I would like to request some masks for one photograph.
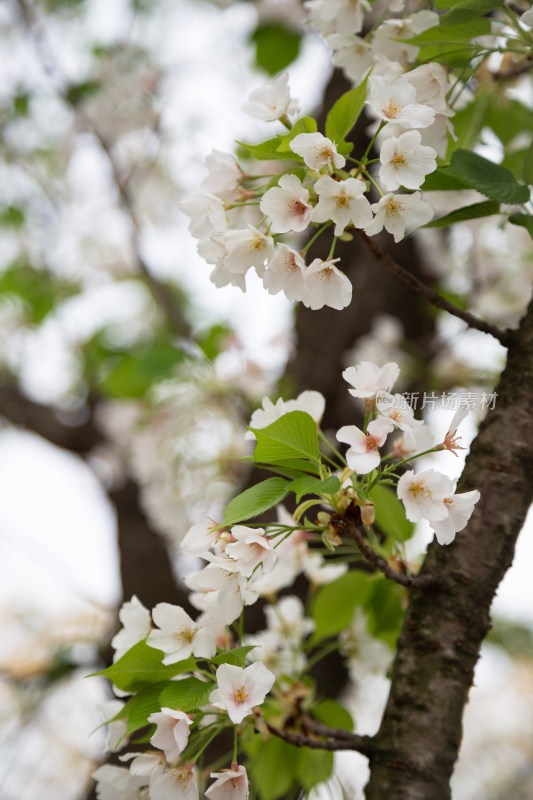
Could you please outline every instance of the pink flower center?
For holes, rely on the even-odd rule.
[[[294,216],[303,216],[309,208],[306,204],[299,200],[297,200],[289,204],[289,209],[290,213]]]
[[[235,704],[240,705],[244,704],[247,700],[249,695],[244,685],[234,690],[231,696],[231,698]]]

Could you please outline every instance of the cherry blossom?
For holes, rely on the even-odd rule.
[[[166,653],[162,663],[166,665],[176,663],[187,658],[192,654],[199,658],[210,658],[216,654],[216,646],[211,633],[193,621],[183,608],[164,602],[156,605],[152,612],[153,619],[159,629],[151,632],[147,639],[147,644]]]
[[[266,427],[285,414],[297,410],[307,412],[318,424],[325,410],[325,398],[321,393],[315,390],[305,390],[299,394],[297,398],[285,401],[280,397],[275,404],[266,396],[262,398],[262,408],[257,409],[253,412],[250,420],[249,427],[259,429]],[[245,439],[254,439],[256,438],[252,431],[248,431],[245,435]]]
[[[439,24],[439,16],[435,12],[427,10],[421,10],[401,19],[387,19],[375,31],[372,41],[374,51],[386,56],[390,61],[403,63],[415,61],[419,52],[420,47],[399,40],[411,38],[424,31]]]
[[[211,773],[211,778],[216,778],[215,782],[205,791],[205,796],[211,798],[211,800],[247,800],[249,793],[247,772],[245,767],[241,765],[233,764],[231,769],[222,771],[217,773]]]
[[[273,258],[269,262],[263,278],[263,285],[271,295],[283,291],[289,300],[294,302],[302,300],[303,290],[304,273],[306,268],[305,261],[299,253],[284,244],[280,243]]]
[[[266,696],[274,684],[275,678],[274,674],[258,661],[244,669],[228,664],[223,664],[218,667],[216,674],[218,688],[210,693],[210,702],[216,707],[227,711],[232,722],[237,725],[249,714],[255,706],[262,704]]]
[[[147,786],[148,782],[145,777],[133,776],[127,768],[108,764],[104,764],[94,771],[92,775],[96,782],[96,794],[97,800],[139,800],[141,787]]]
[[[381,168],[380,173],[380,179],[384,187],[389,190],[393,190],[403,186],[410,189],[418,189],[424,181],[425,176],[436,169],[436,152],[433,148],[421,145],[421,135],[418,131],[414,130],[403,133],[398,137],[390,137],[383,143],[380,153]]]
[[[418,522],[423,518],[433,522],[443,521],[448,515],[449,511],[443,499],[452,495],[455,483],[448,477],[434,470],[430,469],[416,474],[411,470],[404,473],[398,481],[397,492],[399,498],[404,503],[407,519],[413,522]]]
[[[377,366],[374,362],[362,361],[356,366],[349,367],[343,371],[342,376],[353,388],[348,390],[351,395],[358,398],[370,398],[375,396],[378,392],[383,391],[388,392],[401,373],[398,364],[394,362],[388,362],[382,367]]]
[[[210,520],[209,522],[198,523],[192,526],[187,533],[181,543],[181,549],[188,555],[201,557],[215,546],[220,534],[217,523]]]
[[[198,800],[198,790],[197,779],[191,766],[185,766],[169,770],[155,777],[150,783],[150,800]]]
[[[321,308],[326,305],[338,310],[342,310],[350,304],[352,296],[352,286],[350,280],[334,264],[341,259],[329,259],[325,261],[317,258],[308,267],[304,277],[304,294],[302,300],[304,305],[314,310]]]
[[[328,562],[321,555],[314,553],[310,553],[304,560],[302,571],[313,586],[320,586],[330,583],[343,575],[348,570],[348,565],[344,563],[333,564]]]
[[[189,230],[194,237],[201,240],[208,238],[212,233],[225,231],[228,227],[228,222],[225,211],[223,201],[217,196],[196,190],[194,190],[185,198],[179,204],[180,209],[190,218],[189,226]]]
[[[160,712],[155,712],[149,715],[148,721],[157,725],[157,729],[149,741],[156,747],[164,751],[165,757],[169,763],[174,762],[187,745],[189,734],[189,728],[193,721],[182,711],[163,707]]]
[[[333,63],[338,67],[342,69],[347,78],[355,83],[359,83],[374,63],[374,54],[371,44],[364,39],[358,36],[348,36],[341,34],[333,34],[327,38],[328,44],[333,48]]]
[[[217,556],[203,569],[185,576],[184,583],[195,593],[190,597],[191,603],[204,613],[197,623],[207,626],[209,618],[218,625],[229,625],[239,616],[244,605],[249,605],[255,602],[257,598],[257,594],[247,586],[247,579],[240,573],[237,561],[226,557]]]
[[[412,194],[397,194],[389,193],[384,195],[377,204],[371,204],[375,215],[373,221],[364,229],[368,235],[374,235],[380,232],[384,228],[393,235],[396,243],[403,239],[407,229],[412,229],[422,226],[431,220],[434,214],[433,209],[421,199],[420,191]]]
[[[392,431],[394,427],[391,421],[382,417],[368,423],[366,433],[354,426],[343,426],[336,434],[337,440],[350,445],[346,455],[346,459],[349,467],[359,474],[367,474],[379,466],[381,458],[378,448],[383,445],[388,434]]]
[[[319,201],[312,212],[311,219],[315,222],[324,222],[331,219],[335,224],[334,236],[340,236],[348,225],[352,224],[357,228],[364,228],[371,222],[373,217],[370,203],[364,195],[366,188],[364,183],[354,178],[349,178],[343,181],[336,181],[330,176],[324,175],[314,184],[314,190],[319,196]]]
[[[367,102],[372,113],[379,119],[385,122],[397,122],[405,128],[422,128],[431,125],[435,116],[435,111],[429,106],[416,103],[416,90],[404,76],[391,83],[388,78],[373,74],[368,81],[369,90]]]
[[[326,36],[335,31],[346,35],[358,33],[362,28],[364,20],[364,13],[370,9],[370,4],[365,0],[309,0],[304,4],[310,13],[310,19],[312,26]]]
[[[414,418],[414,412],[411,406],[407,402],[406,398],[401,394],[397,393],[393,395],[387,392],[379,392],[376,398],[376,405],[380,418],[387,418],[398,430],[408,431],[417,426],[421,426],[423,422]]]
[[[262,233],[256,227],[249,225],[245,229],[229,230],[222,237],[227,253],[222,263],[226,270],[235,273],[244,273],[251,267],[255,267],[256,271],[261,278],[264,273],[264,263],[271,258],[274,252],[274,244],[272,238]]]
[[[312,208],[308,203],[309,191],[304,188],[299,178],[291,173],[280,177],[278,187],[269,188],[261,199],[260,208],[263,214],[269,215],[272,221],[271,230],[275,233],[284,233],[292,230],[296,232],[306,230],[311,217]]]
[[[229,556],[237,561],[240,573],[246,577],[250,577],[257,566],[261,564],[264,572],[270,572],[277,559],[277,554],[263,528],[250,528],[243,525],[236,525],[230,531],[236,541],[226,545],[226,552]]]
[[[241,109],[251,117],[266,121],[272,121],[279,120],[298,111],[298,102],[291,98],[288,83],[288,73],[284,72],[272,81],[252,91],[248,100]]]
[[[444,498],[444,503],[448,510],[448,515],[443,521],[431,521],[430,523],[435,533],[438,542],[442,545],[449,545],[454,539],[456,533],[462,531],[466,526],[480,497],[479,491],[474,490],[469,492],[454,495]]]
[[[130,601],[124,602],[119,612],[119,618],[122,623],[123,627],[112,639],[111,644],[115,650],[114,661],[116,661],[120,658],[136,643],[145,639],[151,630],[150,613],[137,597],[133,595]]]
[[[338,169],[342,168],[345,164],[345,160],[343,156],[337,153],[336,147],[334,143],[320,133],[303,133],[299,134],[292,139],[290,143],[291,150],[302,157],[307,166],[319,172],[322,168],[327,167],[331,170],[333,166]]]
[[[244,176],[244,173],[231,154],[222,152],[214,148],[210,155],[206,157],[205,162],[208,169],[208,174],[201,183],[201,188],[205,191],[224,198],[228,196],[241,182]]]
[[[264,611],[267,621],[267,626],[269,631],[277,634],[298,643],[302,642],[304,638],[314,631],[315,627],[315,621],[305,617],[305,610],[302,601],[295,594],[281,598],[275,605],[269,605],[265,606]]]

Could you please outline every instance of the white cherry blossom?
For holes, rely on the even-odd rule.
[[[359,83],[374,63],[374,56],[371,44],[364,39],[358,36],[348,36],[341,34],[333,34],[327,38],[328,43],[333,51],[333,64],[343,70],[347,78],[355,83]]]
[[[150,800],[199,800],[197,780],[191,765],[168,770],[161,774],[156,776],[150,783]]]
[[[341,310],[350,304],[352,296],[352,285],[349,279],[334,264],[341,259],[329,259],[325,261],[317,258],[309,265],[304,276],[304,292],[302,300],[304,305],[314,310],[321,309],[325,304],[337,310]]]
[[[417,426],[421,426],[424,422],[415,419],[413,410],[407,401],[404,395],[397,393],[393,395],[387,392],[379,392],[376,398],[376,405],[378,412],[380,418],[387,418],[398,430],[408,431]]]
[[[432,208],[422,200],[420,192],[415,192],[411,194],[399,194],[387,193],[376,203],[371,205],[375,215],[373,221],[364,229],[368,235],[374,235],[380,232],[384,228],[394,236],[394,241],[398,242],[404,238],[407,229],[412,230],[425,224],[433,218],[434,213]]]
[[[340,577],[347,571],[348,567],[347,563],[340,563],[334,564],[330,563],[320,555],[315,553],[310,553],[305,559],[303,565],[303,572],[309,581],[314,586],[319,586],[328,584]]]
[[[252,91],[249,98],[242,108],[247,115],[265,121],[274,121],[298,112],[298,102],[291,98],[288,83],[288,73],[284,72],[273,80]]]
[[[147,778],[132,775],[129,769],[109,764],[104,764],[94,771],[92,775],[96,782],[96,794],[97,800],[139,800],[141,787],[147,786],[148,782]]]
[[[236,525],[230,531],[236,541],[226,545],[226,552],[229,556],[237,561],[240,573],[246,577],[250,577],[257,566],[261,565],[264,572],[270,572],[277,559],[277,554],[263,528],[252,528],[242,525]]]
[[[225,231],[228,227],[228,222],[225,211],[223,201],[215,195],[194,190],[178,204],[180,208],[190,219],[189,226],[189,230],[194,237],[201,240],[208,238],[213,233]]]
[[[115,649],[114,662],[120,658],[133,646],[147,637],[151,629],[150,612],[134,594],[130,601],[124,602],[119,612],[119,618],[122,623],[123,627],[111,640],[111,645]]]
[[[421,144],[421,135],[417,130],[405,132],[398,137],[387,138],[382,145],[380,153],[381,168],[379,177],[384,187],[389,190],[393,190],[403,186],[409,189],[418,189],[424,181],[426,175],[434,171],[437,167],[436,158],[437,152],[431,147],[427,147]]]
[[[317,171],[327,166],[330,170],[334,167],[338,169],[342,168],[345,164],[345,159],[342,155],[338,154],[335,143],[318,132],[314,133],[303,133],[299,134],[292,139],[290,143],[291,150],[301,156],[308,167]]]
[[[272,238],[264,234],[255,227],[250,225],[243,229],[231,230],[227,231],[222,238],[227,254],[222,262],[225,269],[234,273],[245,273],[249,268],[254,267],[259,276],[263,276],[265,262],[271,258],[274,252],[274,244]]]
[[[398,481],[397,492],[399,498],[404,503],[407,519],[413,522],[417,522],[424,518],[432,522],[438,522],[444,520],[448,515],[448,508],[444,502],[445,498],[452,495],[454,488],[454,482],[448,477],[434,470],[430,469],[416,474],[411,470],[404,473]]]
[[[431,428],[424,423],[419,426],[403,430],[402,435],[397,438],[394,442],[394,456],[401,460],[405,459],[415,454],[427,451],[433,447],[435,443],[435,435]]]
[[[355,228],[364,228],[371,222],[373,217],[370,203],[364,195],[366,188],[364,183],[354,178],[349,178],[342,181],[336,181],[330,176],[324,175],[314,184],[314,190],[319,196],[319,200],[312,212],[311,219],[315,222],[324,222],[331,219],[335,223],[334,236],[341,236],[348,224],[353,224]]]
[[[409,39],[426,30],[439,24],[439,16],[434,11],[422,10],[401,19],[387,19],[378,27],[373,36],[372,45],[375,52],[386,56],[389,60],[402,63],[415,61],[420,49],[417,45],[408,44],[397,40]]]
[[[284,244],[280,243],[273,258],[269,262],[263,278],[263,285],[271,295],[283,291],[289,300],[293,302],[301,301],[303,294],[303,278],[306,267],[305,262],[301,255],[296,251]]]
[[[294,595],[282,597],[275,605],[269,605],[265,606],[264,611],[267,621],[267,626],[269,631],[294,641],[300,642],[307,636],[315,630],[315,621],[305,617],[305,609],[301,599]]]
[[[167,765],[167,760],[163,753],[158,753],[153,750],[148,752],[136,752],[124,754],[118,757],[122,762],[130,761],[130,772],[132,775],[144,777],[151,779],[162,772]]]
[[[381,457],[378,448],[384,444],[388,434],[392,431],[394,427],[391,421],[382,417],[369,422],[366,433],[354,426],[343,426],[336,434],[337,440],[350,446],[346,454],[346,459],[349,467],[359,474],[367,474],[378,467]]]
[[[153,630],[148,637],[147,644],[165,653],[163,664],[167,665],[179,662],[193,655],[199,658],[212,658],[216,652],[216,646],[212,634],[192,620],[182,607],[163,602],[156,605],[152,612],[153,619],[159,629]]]
[[[379,119],[385,122],[397,122],[404,128],[423,128],[432,124],[435,117],[435,111],[429,106],[416,103],[416,90],[404,76],[392,82],[386,77],[373,74],[369,79],[368,84],[369,90],[367,102],[372,113]]]
[[[244,173],[231,154],[214,149],[206,158],[205,162],[208,169],[208,175],[205,177],[200,185],[202,190],[224,198],[231,194],[241,182],[244,176]]]
[[[192,526],[187,533],[181,543],[181,549],[188,555],[201,557],[215,546],[220,534],[217,523],[211,521],[199,523]]]
[[[469,492],[454,495],[444,498],[444,503],[448,510],[448,515],[443,521],[433,521],[430,523],[435,533],[438,542],[442,545],[450,544],[454,539],[456,533],[463,530],[466,526],[480,497],[479,491],[474,490]]]
[[[207,627],[207,621],[203,619],[205,615],[218,625],[229,625],[239,616],[245,604],[249,605],[255,602],[257,598],[257,594],[247,586],[247,580],[240,572],[236,561],[227,557],[214,556],[204,569],[191,573],[185,577],[184,582],[194,593],[190,598],[192,604],[204,613],[197,623]]]
[[[304,188],[299,178],[294,173],[281,176],[278,186],[267,189],[260,202],[260,208],[263,214],[268,215],[272,221],[271,230],[275,233],[285,233],[289,231],[299,232],[306,229],[311,218],[312,206],[308,205],[309,191]]]
[[[165,757],[169,763],[174,762],[182,751],[186,748],[189,736],[189,730],[192,720],[183,712],[179,710],[163,707],[160,712],[155,712],[149,715],[148,722],[156,724],[157,728],[155,732],[150,739],[151,744],[164,751]]]
[[[382,368],[373,362],[363,361],[356,366],[349,367],[343,371],[342,376],[353,388],[348,390],[351,395],[357,398],[369,398],[374,397],[380,391],[389,391],[399,376],[401,370],[396,362],[388,362]]]
[[[107,724],[107,735],[104,748],[104,752],[109,753],[116,751],[119,747],[124,747],[130,739],[125,736],[127,729],[127,717],[112,720],[124,707],[124,702],[115,698],[98,704],[98,708],[104,720]]]
[[[211,800],[247,800],[249,794],[248,779],[246,769],[243,765],[232,764],[232,769],[210,774],[210,778],[216,778],[214,783],[205,791],[205,796],[211,798]]]
[[[250,713],[254,707],[263,703],[266,696],[273,686],[275,679],[274,674],[258,661],[244,669],[228,664],[223,664],[218,667],[216,674],[218,688],[211,693],[209,698],[212,705],[227,711],[232,722],[237,725]]]
[[[325,398],[321,393],[315,390],[305,390],[299,394],[297,398],[285,401],[280,397],[274,404],[266,395],[262,400],[262,408],[257,409],[253,412],[250,420],[249,427],[260,429],[266,427],[285,414],[297,410],[304,411],[310,415],[318,425],[325,409]],[[245,439],[254,439],[256,438],[252,431],[248,431],[245,435]]]
[[[309,12],[311,25],[323,35],[326,36],[335,31],[348,35],[358,33],[362,29],[365,11],[370,10],[370,4],[365,0],[307,0],[305,5]]]

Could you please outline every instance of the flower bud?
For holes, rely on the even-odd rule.
[[[375,520],[375,508],[374,504],[366,504],[360,506],[362,522],[365,526],[369,527],[374,524]]]

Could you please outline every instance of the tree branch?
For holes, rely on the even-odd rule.
[[[372,737],[350,734],[341,738],[331,738],[326,741],[305,736],[276,728],[269,723],[265,724],[270,733],[285,741],[298,747],[307,747],[313,749],[318,749],[331,751],[350,750],[357,751],[367,756],[374,751]]]
[[[399,264],[387,253],[383,251],[374,239],[370,237],[362,230],[357,231],[378,262],[417,292],[427,299],[434,307],[444,310],[462,320],[470,327],[491,335],[507,347],[509,343],[511,332],[503,330],[478,318],[474,315],[460,309],[437,292],[432,289]]]

